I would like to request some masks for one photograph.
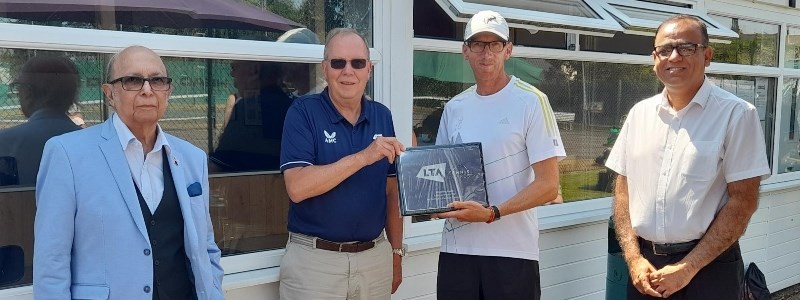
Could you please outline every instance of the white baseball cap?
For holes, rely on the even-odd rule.
[[[504,18],[499,13],[489,10],[485,10],[479,12],[472,16],[466,26],[464,34],[464,40],[468,40],[476,34],[483,32],[490,32],[500,37],[504,41],[508,41],[509,33],[509,29],[508,24]]]

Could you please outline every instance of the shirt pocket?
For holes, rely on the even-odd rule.
[[[682,174],[688,179],[702,181],[712,180],[718,172],[720,157],[720,143],[716,141],[692,141],[685,148],[681,163]]]

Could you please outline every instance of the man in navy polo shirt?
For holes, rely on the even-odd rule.
[[[405,148],[396,140],[390,110],[383,105],[365,98],[364,92],[372,67],[366,40],[353,29],[337,28],[329,32],[322,65],[328,86],[322,93],[302,97],[294,101],[286,116],[281,151],[281,169],[291,201],[288,219],[289,240],[281,266],[280,282],[280,299],[389,299],[402,280],[401,263],[402,251],[402,219],[400,215],[394,160]],[[385,228],[387,237],[382,234]]]

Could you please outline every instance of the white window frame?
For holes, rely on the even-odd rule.
[[[651,36],[655,36],[655,31],[662,22],[631,17],[618,9],[613,5],[620,5],[650,11],[668,13],[676,15],[682,14],[696,16],[709,24],[708,31],[710,38],[715,39],[733,39],[738,38],[738,34],[712,18],[706,14],[694,8],[690,9],[660,4],[629,0],[606,0],[600,5],[623,23],[624,31],[627,34],[633,34]]]
[[[462,0],[435,0],[454,21],[461,22],[467,22],[472,15],[483,10],[492,10],[501,14],[509,23],[509,27],[522,28],[532,30],[543,30],[570,33],[576,33],[607,37],[612,37],[614,32],[625,30],[613,18],[613,17],[600,6],[601,1],[593,0],[580,0],[596,13],[599,18],[591,18],[528,10],[494,5],[466,2]],[[569,28],[560,28],[563,24]]]

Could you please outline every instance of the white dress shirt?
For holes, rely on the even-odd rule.
[[[718,212],[728,202],[727,183],[759,176],[766,178],[770,173],[766,155],[765,141],[757,111],[753,105],[718,87],[706,79],[691,102],[680,111],[675,111],[667,100],[666,91],[638,103],[631,109],[605,166],[627,177],[631,224],[637,235],[645,239],[660,243],[684,242],[699,239],[703,236]]]
[[[134,182],[139,189],[151,213],[155,213],[161,201],[164,189],[164,182],[162,148],[169,154],[171,150],[166,138],[158,124],[157,127],[157,135],[154,147],[150,152],[145,155],[142,143],[138,141],[131,131],[122,121],[116,113],[113,114],[113,123],[126,158]]]

